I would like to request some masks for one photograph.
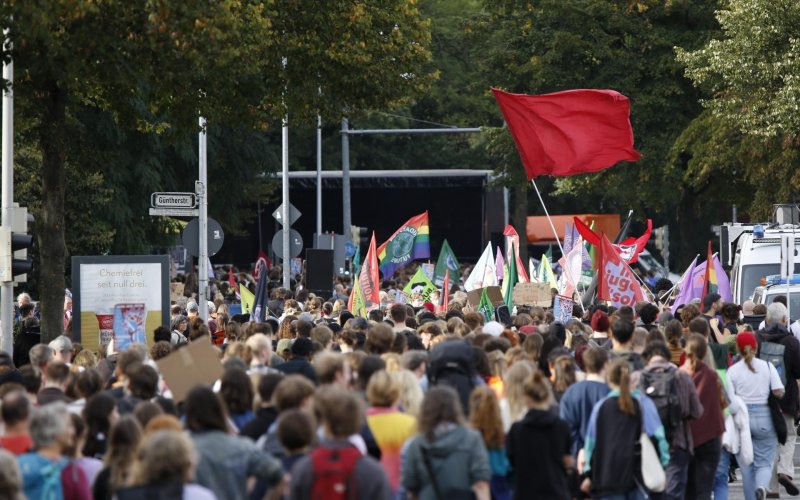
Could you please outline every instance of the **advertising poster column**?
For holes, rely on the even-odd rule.
[[[123,351],[133,343],[153,344],[153,331],[156,327],[169,324],[170,291],[169,286],[169,256],[93,256],[72,258],[73,296],[73,338],[87,348],[94,351],[106,346],[114,339],[114,352]]]

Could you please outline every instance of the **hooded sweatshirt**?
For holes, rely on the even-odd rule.
[[[789,383],[800,378],[800,342],[784,326],[779,323],[774,323],[767,326],[765,329],[758,332],[757,337],[760,346],[762,342],[770,342],[779,344],[785,346],[784,355],[784,368],[786,373],[785,396],[779,400],[780,407],[783,413],[789,415],[794,416],[800,408],[800,400],[798,393],[798,388],[796,383]]]
[[[570,499],[570,493],[563,459],[570,454],[571,439],[568,425],[552,412],[531,409],[522,420],[512,426],[506,438],[506,448],[514,474],[514,484],[515,498],[522,498],[534,491],[538,497],[552,499]]]
[[[427,436],[420,434],[410,442],[402,471],[402,483],[405,490],[416,495],[419,500],[436,500],[433,484],[425,463],[424,455],[428,456],[440,491],[446,496],[446,492],[461,491],[470,491],[473,484],[480,481],[489,482],[492,474],[487,453],[481,435],[474,430],[448,423],[443,423],[436,430],[433,442],[428,441]]]

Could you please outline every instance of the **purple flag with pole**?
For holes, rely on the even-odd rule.
[[[695,290],[693,277],[697,274],[697,256],[693,261],[682,277],[678,284],[679,289],[679,293],[672,305],[671,312],[674,314],[678,307],[690,302],[695,298],[699,298],[702,291],[702,283],[699,289]]]

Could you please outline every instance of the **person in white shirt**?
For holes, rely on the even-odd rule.
[[[772,468],[778,445],[777,437],[771,415],[770,409],[767,403],[770,393],[779,398],[783,397],[785,388],[774,366],[770,363],[755,357],[758,347],[755,335],[749,331],[737,334],[737,347],[742,359],[728,369],[727,374],[728,391],[740,397],[747,406],[749,415],[754,454],[754,463],[742,467],[744,493],[747,500],[764,499],[772,474]]]

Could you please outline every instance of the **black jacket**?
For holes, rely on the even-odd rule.
[[[767,326],[764,330],[759,331],[757,337],[760,345],[763,342],[771,342],[783,345],[785,347],[784,354],[784,366],[786,373],[785,396],[779,400],[780,406],[784,414],[796,416],[800,407],[800,400],[796,380],[800,379],[800,342],[781,324],[776,323]]]
[[[636,414],[632,416],[622,413],[619,408],[617,397],[610,397],[601,402],[596,421],[596,441],[591,460],[592,498],[625,494],[637,488],[637,480],[641,485],[641,459],[637,452],[638,442],[642,429],[642,415],[639,403],[635,400]]]
[[[297,374],[304,375],[316,385],[317,383],[317,379],[315,369],[307,359],[302,357],[296,357],[276,367],[276,369],[287,375]]]
[[[566,423],[551,412],[531,409],[521,421],[513,424],[506,438],[506,450],[513,470],[515,498],[524,498],[536,491],[537,498],[558,499],[571,499],[567,473],[564,464],[564,458],[571,455],[571,441],[569,427]]]
[[[268,407],[263,407],[258,409],[255,414],[255,417],[245,424],[240,431],[240,435],[248,437],[255,441],[256,441],[269,430],[270,426],[275,422],[278,413],[276,408],[272,406]]]

